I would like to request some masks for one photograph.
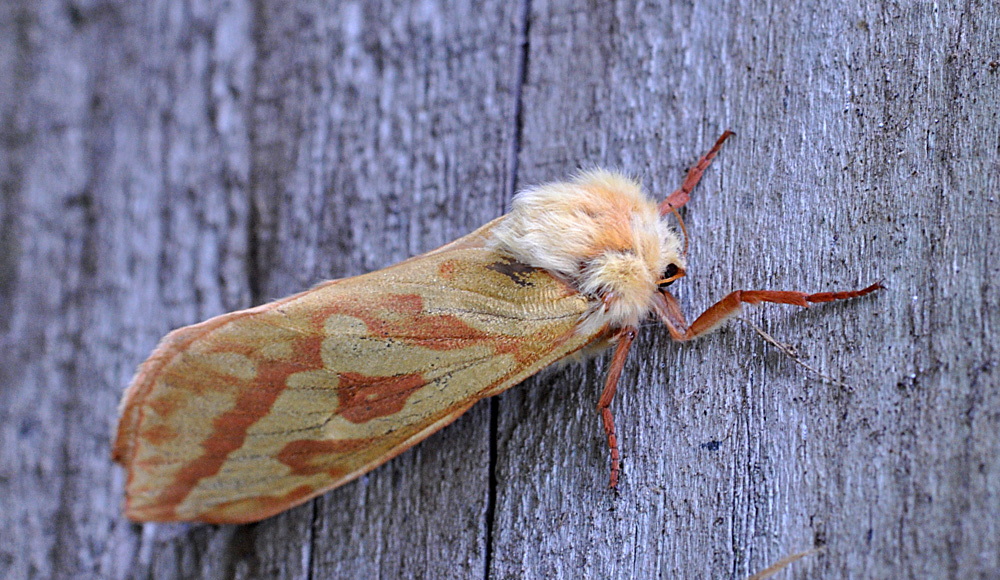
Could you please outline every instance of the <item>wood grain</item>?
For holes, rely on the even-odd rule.
[[[0,5],[0,572],[3,578],[745,578],[783,557],[821,545],[826,549],[792,564],[785,578],[994,578],[1000,571],[1000,261],[1000,121],[1000,19],[989,2],[896,4],[795,2],[658,3],[281,1],[11,0]],[[889,290],[857,301],[809,308],[757,306],[746,315],[823,372],[854,387],[852,393],[812,375],[739,322],[693,344],[677,345],[654,323],[642,328],[612,407],[624,460],[620,495],[607,492],[608,453],[596,408],[607,357],[554,370],[473,409],[455,424],[375,472],[306,505],[253,526],[133,525],[119,515],[123,474],[109,460],[117,400],[139,362],[171,328],[298,291],[320,280],[380,268],[453,239],[501,213],[516,187],[563,177],[580,166],[617,167],[640,175],[648,189],[665,196],[725,127],[735,130],[683,214],[691,237],[689,277],[672,286],[690,317],[733,289],[834,290],[856,288],[882,278]]]

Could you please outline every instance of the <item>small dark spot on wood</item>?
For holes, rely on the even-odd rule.
[[[718,450],[721,446],[721,441],[717,440],[712,440],[705,443],[703,443],[699,446],[702,448],[713,452]]]
[[[907,376],[899,379],[896,384],[897,389],[901,391],[906,392],[911,391],[916,389],[918,385],[917,377],[914,373]]]
[[[991,73],[995,73],[1000,67],[1000,61],[995,60],[988,62],[989,72]]]
[[[495,262],[487,267],[487,269],[495,271],[508,277],[515,283],[522,287],[533,286],[529,279],[531,274],[535,269],[532,267],[516,261],[508,257]]]
[[[67,210],[74,209],[80,209],[86,211],[91,210],[94,202],[92,193],[88,190],[84,190],[68,196],[63,200],[64,206]]]
[[[825,523],[821,520],[820,520],[813,523],[814,527],[813,542],[814,547],[819,548],[827,545],[827,535],[825,529]]]
[[[79,28],[85,22],[85,18],[81,10],[77,6],[71,5],[68,8],[68,15],[71,25],[75,28]]]
[[[39,425],[38,421],[32,418],[27,418],[21,422],[18,431],[18,435],[21,437],[26,437],[34,433]]]

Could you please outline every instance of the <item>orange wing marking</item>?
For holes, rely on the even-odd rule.
[[[307,369],[317,370],[324,368],[321,355],[322,335],[314,334],[292,339],[293,350],[296,354],[295,361],[268,360],[260,356],[260,351],[249,344],[243,345],[230,341],[219,350],[239,353],[253,360],[257,369],[256,377],[241,388],[233,389],[237,394],[233,408],[213,419],[213,434],[201,443],[204,453],[180,469],[172,483],[164,489],[157,503],[164,506],[179,506],[201,479],[216,475],[226,461],[230,454],[243,446],[248,429],[255,423],[268,414],[281,393],[286,389],[285,382],[289,376]],[[168,383],[197,377],[196,373],[185,373],[175,376],[167,371],[164,381]],[[239,381],[233,377],[218,375],[222,379],[230,383]],[[215,381],[205,381],[201,384],[219,384]]]
[[[427,384],[421,373],[416,373],[397,376],[368,376],[357,373],[339,373],[338,391],[339,401],[338,413],[352,423],[362,423],[397,413],[402,410],[409,396]]]
[[[345,315],[361,320],[373,335],[435,350],[448,351],[460,349],[473,345],[490,344],[497,354],[513,354],[519,363],[524,363],[523,350],[519,342],[500,335],[495,335],[473,328],[456,316],[449,314],[431,314],[424,312],[423,298],[415,294],[397,294],[385,296],[373,304],[370,300],[354,302],[347,301],[331,306],[316,315],[320,321],[332,315]]]

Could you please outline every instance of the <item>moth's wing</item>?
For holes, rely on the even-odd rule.
[[[454,420],[478,400],[502,391],[598,338],[577,330],[589,301],[549,274],[514,262],[483,244],[494,222],[440,249],[368,275],[328,282],[306,292],[255,308],[224,315],[170,333],[141,367],[123,399],[114,458],[128,468],[125,513],[134,520],[199,520],[219,523],[256,521],[284,510],[369,471]]]

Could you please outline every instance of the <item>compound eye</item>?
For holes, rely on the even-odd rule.
[[[675,281],[685,275],[685,272],[675,264],[671,263],[665,269],[660,280],[657,281],[658,287],[662,289],[667,287]]]

